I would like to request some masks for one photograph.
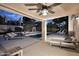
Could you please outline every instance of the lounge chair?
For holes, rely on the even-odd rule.
[[[49,45],[56,45],[57,46],[70,48],[75,49],[77,50],[78,48],[78,43],[79,43],[75,37],[73,32],[70,32],[68,35],[63,38],[62,35],[60,39],[60,37],[56,38],[55,36],[55,39],[50,38],[48,42],[51,44]],[[58,41],[58,39],[59,39],[59,40]],[[61,41],[61,39],[62,39],[62,40]]]
[[[7,33],[4,35],[5,39],[9,40],[14,39],[23,39],[24,37],[21,33],[17,33],[11,32],[12,33]]]

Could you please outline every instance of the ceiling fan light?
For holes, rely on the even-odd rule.
[[[48,10],[47,9],[43,9],[45,10],[42,10],[42,15],[45,16],[48,14]]]
[[[79,16],[78,17],[77,15],[76,20],[79,20]]]

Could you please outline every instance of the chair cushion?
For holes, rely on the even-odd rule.
[[[16,34],[12,32],[11,33],[7,33],[8,36],[12,38],[16,36],[18,34]]]

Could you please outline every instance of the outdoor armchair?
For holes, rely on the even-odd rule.
[[[12,40],[17,39],[23,39],[25,37],[20,33],[10,32],[12,33],[6,33],[4,36],[6,40],[11,40],[14,39]]]

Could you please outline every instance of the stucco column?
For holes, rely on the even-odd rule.
[[[73,17],[70,15],[68,18],[68,30],[69,32],[73,31]]]
[[[42,39],[46,41],[47,39],[47,22],[48,21],[44,20],[42,22]]]

